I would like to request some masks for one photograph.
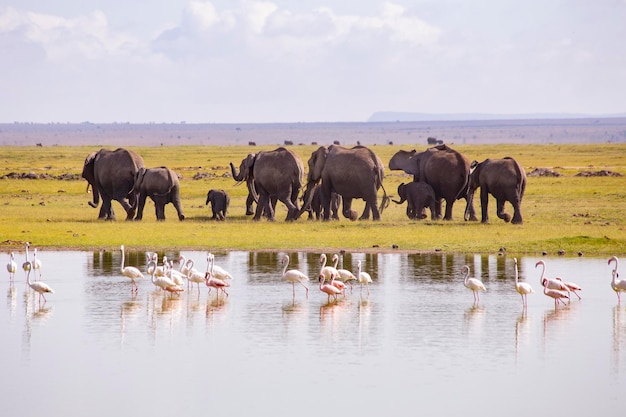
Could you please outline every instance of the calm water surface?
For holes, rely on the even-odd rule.
[[[138,294],[131,294],[130,280],[120,275],[120,252],[39,252],[44,280],[56,290],[41,307],[35,294],[25,286],[25,275],[20,269],[12,286],[5,271],[0,287],[7,300],[0,304],[0,402],[5,416],[223,415],[316,415],[345,413],[349,415],[468,415],[519,416],[532,414],[623,415],[626,395],[626,296],[621,308],[610,286],[611,270],[606,259],[545,257],[548,276],[559,275],[582,286],[582,300],[555,309],[553,301],[539,292],[540,269],[535,269],[536,257],[519,258],[521,277],[534,287],[526,314],[514,289],[513,258],[504,256],[381,254],[345,254],[342,267],[354,270],[359,259],[374,279],[369,297],[357,287],[330,305],[316,282],[319,254],[290,253],[291,265],[311,276],[309,298],[299,286],[293,299],[291,285],[282,280],[279,263],[282,253],[216,252],[216,262],[234,275],[228,298],[194,288],[176,299],[156,291],[148,279],[139,282]],[[488,289],[475,307],[471,292],[462,285],[461,267],[467,263]],[[200,270],[206,267],[206,252],[165,252],[169,258],[192,257]],[[145,253],[127,252],[127,263],[145,269]],[[24,261],[24,253],[15,253],[19,265]]]

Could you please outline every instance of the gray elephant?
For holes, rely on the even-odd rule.
[[[398,188],[399,201],[393,200],[396,204],[401,204],[407,201],[407,208],[406,213],[408,218],[420,220],[426,217],[425,209],[429,207],[431,214],[431,220],[437,220],[436,200],[434,192],[431,186],[424,182],[418,182],[414,181],[407,184],[401,183]]]
[[[318,182],[313,188],[307,188],[302,196],[303,204],[310,200],[309,206],[303,205],[302,211],[308,212],[308,220],[313,220],[315,214],[315,220],[321,220],[323,213],[323,208],[321,192],[321,186]],[[333,192],[331,195],[331,204],[330,202],[331,218],[334,220],[339,220],[339,209],[341,201],[341,196]],[[313,193],[312,197],[308,194]]]
[[[383,185],[384,169],[382,162],[374,152],[363,146],[356,146],[349,149],[334,144],[328,147],[322,146],[313,152],[308,162],[309,169],[307,185],[307,190],[321,181],[320,187],[323,207],[323,220],[329,220],[331,213],[331,196],[333,192],[341,196],[343,203],[342,214],[351,220],[357,220],[357,212],[351,209],[352,200],[359,197],[365,201],[365,208],[359,220],[368,219],[371,211],[373,220],[380,220],[380,214],[390,202]],[[377,207],[377,192],[381,187],[384,193],[380,207]],[[309,205],[311,201],[306,201],[305,206]],[[312,199],[312,193],[308,199]]]
[[[101,149],[92,153],[85,159],[82,176],[91,187],[93,195],[89,205],[94,208],[98,207],[101,196],[102,202],[98,219],[115,220],[115,215],[112,205],[113,200],[118,201],[126,212],[126,220],[132,220],[135,213],[135,203],[131,193],[134,183],[135,176],[139,169],[144,167],[144,161],[137,153],[121,148],[112,151],[107,149]]]
[[[140,168],[135,176],[135,181],[133,189],[133,194],[137,201],[137,214],[134,220],[142,220],[146,198],[149,197],[154,201],[157,220],[165,220],[165,205],[169,203],[173,204],[181,221],[185,219],[181,206],[180,195],[180,187],[178,175],[170,169],[166,167],[148,168]]]
[[[242,160],[238,173],[232,162],[230,164],[233,177],[236,181],[246,181],[249,192],[257,203],[255,214],[252,220],[259,220],[264,213],[269,220],[275,220],[275,214],[273,202],[277,199],[287,206],[288,213],[285,220],[290,221],[298,219],[299,212],[297,199],[301,188],[304,175],[304,169],[302,161],[298,155],[288,149],[281,147],[271,151],[262,151],[256,154],[252,153]]]
[[[210,189],[208,193],[205,205],[211,203],[212,215],[212,219],[221,221],[225,220],[226,215],[228,207],[230,203],[230,197],[227,192],[222,189],[218,190],[214,189]]]
[[[402,170],[414,176],[414,180],[426,182],[432,187],[435,194],[437,211],[437,218],[441,218],[442,208],[442,201],[446,200],[445,220],[452,220],[452,211],[455,200],[466,197],[469,182],[470,166],[469,160],[464,156],[446,145],[440,145],[421,152],[400,150],[391,157],[388,167],[392,170]],[[469,216],[475,219],[475,212],[470,212]]]
[[[473,197],[476,189],[480,187],[482,219],[483,224],[488,222],[488,205],[489,193],[495,197],[497,204],[497,216],[506,222],[510,221],[514,224],[522,224],[521,203],[525,191],[526,181],[525,171],[515,159],[508,157],[501,159],[487,159],[480,163],[473,161],[471,167],[470,183],[467,197],[466,218],[469,217],[469,212],[473,212]],[[504,206],[507,201],[513,206],[514,212],[513,217],[504,211]]]

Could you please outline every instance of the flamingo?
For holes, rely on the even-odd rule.
[[[326,265],[327,261],[327,258],[325,254],[321,254],[320,257],[320,275],[323,275],[325,279],[328,279],[329,281],[335,276],[339,275],[337,270],[334,267]],[[334,255],[332,259],[334,261],[334,257],[338,255]]]
[[[149,266],[152,266],[151,281],[155,286],[169,292],[171,296],[174,293],[179,293],[184,291],[184,288],[176,284],[176,283],[166,276],[156,277],[156,264],[154,261],[150,261]]]
[[[285,254],[283,257],[282,262],[284,265],[282,271],[282,277],[287,281],[292,283],[293,296],[295,299],[295,284],[297,283],[303,286],[305,289],[306,298],[308,298],[308,287],[303,283],[309,281],[309,277],[302,272],[296,269],[287,270],[288,265],[290,260],[289,256]]]
[[[151,255],[147,254],[146,253],[147,269],[147,274],[150,275],[154,272],[156,276],[165,276],[164,267],[160,266],[158,266],[158,255],[155,251]],[[164,263],[167,259],[164,255]],[[152,270],[152,268],[155,268],[155,271]]]
[[[47,300],[45,297],[44,293],[54,293],[53,289],[45,283],[41,281],[31,282],[30,279],[30,273],[33,268],[34,270],[34,265],[30,265],[32,266],[28,269],[27,276],[27,284],[35,291],[39,294],[39,300],[38,298],[39,304],[42,296],[44,299],[44,305]]]
[[[337,268],[339,257],[338,255],[334,255],[332,259],[334,263],[333,267],[337,270],[338,274],[339,275],[335,278],[338,280],[349,285],[352,292],[352,285],[351,281],[353,280],[357,280],[357,277],[350,271],[346,269]]]
[[[559,301],[560,302],[564,304],[566,303],[561,299],[564,298],[568,298],[569,300],[569,293],[565,292],[565,291],[549,288],[547,287],[549,286],[544,286],[544,294],[548,296],[553,298],[555,302],[555,309],[557,306]]]
[[[26,275],[31,268],[31,264],[29,260],[29,248],[30,244],[31,243],[27,242],[25,244],[25,261],[22,265],[22,269],[23,269]]]
[[[570,295],[569,297],[570,290],[561,280],[557,279],[549,279],[545,278],[546,265],[544,261],[540,260],[535,264],[536,269],[540,264],[543,268],[540,280],[541,285],[550,289],[554,289],[559,291],[563,291],[568,293],[567,297],[569,302]]]
[[[41,271],[41,267],[42,265],[40,260],[36,258],[37,252],[37,248],[35,248],[34,251],[33,256],[33,260],[32,265],[33,263],[33,269],[38,270],[39,272],[39,278],[41,279],[42,276]]]
[[[145,278],[141,271],[137,268],[132,266],[124,266],[125,262],[125,250],[124,245],[121,245],[120,248],[122,255],[121,267],[120,270],[123,275],[131,279],[132,284],[131,287],[131,291],[138,292],[138,287],[134,279]],[[153,265],[156,266],[156,264]]]
[[[179,264],[179,271],[185,275],[187,275],[188,271],[187,262],[188,262],[185,257],[186,256],[180,255],[177,261]]]
[[[618,299],[618,304],[622,303],[621,302],[620,292],[626,292],[626,280],[619,280],[618,266],[619,262],[617,256],[613,256],[607,261],[609,266],[614,260],[615,264],[615,268],[612,272],[612,280],[611,285],[612,289],[616,292]]]
[[[15,273],[17,269],[17,264],[15,261],[15,257],[13,252],[11,252],[10,255],[10,259],[8,263],[7,264],[7,270],[9,274],[10,281],[13,281]]]
[[[334,297],[335,303],[337,300],[337,295],[341,293],[341,291],[336,287],[330,284],[325,284],[325,277],[322,273],[319,276],[319,281],[320,285],[319,286],[320,290],[328,295],[328,302],[330,302],[331,297]]]
[[[220,279],[212,276],[210,271],[207,271],[205,275],[205,284],[209,289],[209,295],[213,287],[217,290],[217,294],[219,297],[219,290],[223,291],[228,297],[229,295],[225,288],[230,287],[230,283]]]
[[[578,298],[580,301],[581,297],[577,292],[578,291],[582,290],[582,288],[578,285],[572,282],[567,282],[563,281],[561,277],[555,277],[556,280],[560,281],[567,287],[569,292],[573,292]]]
[[[478,291],[486,291],[484,284],[477,278],[469,278],[470,272],[470,267],[466,264],[462,269],[464,276],[464,285],[473,292],[475,305],[479,302],[479,295]]]
[[[166,264],[164,260],[164,268],[166,265],[165,274],[166,276],[176,283],[176,285],[182,286],[184,282],[187,277],[180,272],[180,271],[173,269],[173,261],[169,260]]]
[[[191,265],[186,268],[187,270],[187,276],[188,286],[190,282],[191,283],[197,283],[198,291],[200,291],[200,283],[204,283],[205,281],[205,274],[203,274],[198,271],[194,268],[193,269],[194,261],[190,259],[186,262],[186,266]]]
[[[372,279],[369,273],[362,271],[362,265],[360,259],[357,263],[357,271],[358,281],[360,284],[361,292],[362,294],[362,290],[363,284],[365,284],[367,291],[368,296],[370,295],[369,288],[369,284],[372,283]]]
[[[515,279],[515,283],[516,291],[521,295],[524,309],[527,308],[527,295],[534,292],[533,288],[529,283],[523,282],[519,283],[518,263],[517,258],[514,258]]]
[[[214,260],[214,254],[210,253],[206,256],[211,258],[211,275],[216,278],[223,280],[227,279],[231,279],[233,278],[231,274],[223,268],[221,266],[215,265]]]

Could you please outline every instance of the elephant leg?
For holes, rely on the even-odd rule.
[[[497,214],[498,218],[502,219],[506,222],[510,222],[511,220],[511,215],[505,212],[505,204],[506,200],[502,199],[497,199]]]
[[[358,215],[356,211],[351,209],[352,198],[345,198],[344,196],[343,201],[343,206],[342,213],[344,217],[349,219],[353,221],[357,220],[357,215]],[[325,216],[326,221],[328,219],[326,215]]]
[[[436,214],[437,219],[441,219],[442,217],[442,201],[444,201],[440,198],[435,200]]]
[[[488,212],[489,192],[485,186],[481,187],[481,196],[480,194],[481,202],[481,215],[482,217],[481,222],[484,223],[489,223]]]
[[[246,215],[251,215],[255,214],[255,212],[253,208],[254,199],[252,195],[250,194],[248,194],[248,196],[246,200]]]
[[[145,205],[146,200],[146,196],[144,193],[140,193],[137,203],[137,211],[136,215],[135,220],[139,221],[142,220],[144,207]]]
[[[433,220],[433,221],[438,219],[436,209],[436,205],[434,200],[431,200],[429,207],[430,208],[431,216],[431,220]]]
[[[370,204],[366,201],[366,203],[363,211],[360,217],[359,216],[359,220],[368,220],[370,216],[371,208]]]
[[[285,198],[280,198],[280,201],[287,207],[288,211],[285,221],[291,221],[295,220],[299,210],[293,203],[290,198],[284,197]]]
[[[185,218],[185,216],[182,210],[180,203],[180,199],[178,198],[174,198],[172,201],[172,203],[176,209],[179,221],[183,221]],[[165,218],[165,214],[163,212],[163,214]]]
[[[121,204],[125,211],[127,215],[126,220],[133,220],[134,214],[135,214],[134,209],[134,207],[129,204],[125,199],[121,199],[117,201]]]
[[[98,217],[100,219],[108,220],[109,218],[110,204],[110,200],[108,205],[108,207],[106,203],[107,199],[103,198]]]
[[[444,220],[452,220],[452,212],[455,199],[454,198],[446,199],[446,208],[445,213]]]
[[[274,221],[274,212],[269,196],[265,194],[261,194],[259,197],[255,214],[253,220],[257,221],[261,219],[261,218],[264,213],[268,220]]]
[[[522,224],[523,222],[521,211],[521,201],[517,198],[512,201],[514,212],[514,214],[512,220],[512,224]]]

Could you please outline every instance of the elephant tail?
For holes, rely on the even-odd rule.
[[[379,210],[381,214],[383,213],[384,209],[388,207],[390,203],[391,199],[387,194],[383,184],[381,183],[381,187],[383,190],[383,197],[381,201],[381,203],[379,207]]]
[[[517,172],[517,175],[519,180],[517,184],[517,194],[519,197],[520,202],[525,194],[526,178],[525,173],[517,161],[513,160],[515,163],[515,168]]]

